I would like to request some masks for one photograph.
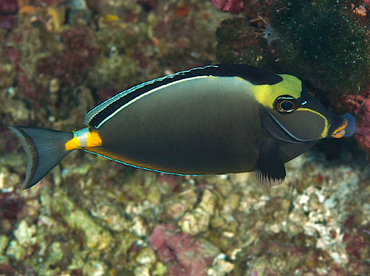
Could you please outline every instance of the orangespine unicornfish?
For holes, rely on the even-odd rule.
[[[84,117],[83,122],[87,127],[77,131],[69,132],[23,126],[10,126],[20,139],[28,157],[28,161],[24,189],[29,188],[37,183],[66,156],[73,150],[80,149],[132,166],[160,172],[185,175],[222,174],[255,171],[257,179],[262,185],[273,186],[282,183],[286,175],[284,163],[301,154],[321,139],[329,137],[339,138],[352,135],[355,130],[355,122],[352,116],[347,113],[343,118],[331,113],[311,97],[303,83],[296,77],[286,74],[274,74],[260,68],[244,65],[211,65],[180,72],[140,84],[122,92],[107,100],[93,109]]]

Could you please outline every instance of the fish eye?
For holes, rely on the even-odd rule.
[[[287,95],[282,95],[284,96],[280,96],[275,100],[274,105],[275,110],[276,110],[281,113],[290,113],[296,110],[298,106],[298,102],[294,97]]]

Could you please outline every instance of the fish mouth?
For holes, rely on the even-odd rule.
[[[332,137],[337,138],[341,138],[346,135],[344,134],[346,133],[345,128],[347,127],[348,123],[348,122],[344,117],[343,123],[333,132]]]

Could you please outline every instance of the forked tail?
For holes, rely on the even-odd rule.
[[[27,189],[35,185],[63,159],[73,150],[66,150],[65,144],[74,137],[73,132],[55,131],[57,130],[46,129],[24,126],[10,126],[9,128],[17,134],[20,139],[28,158],[26,177],[23,185],[23,189]]]

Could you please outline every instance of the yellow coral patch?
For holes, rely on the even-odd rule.
[[[65,8],[63,7],[56,7],[52,6],[47,8],[47,14],[49,17],[48,21],[46,23],[46,29],[51,32],[52,31],[58,32],[61,31],[62,25],[64,24],[65,18]]]
[[[107,14],[103,16],[103,19],[105,23],[110,23],[115,22],[119,20],[118,16],[114,14]]]
[[[37,7],[29,5],[25,5],[23,6],[19,9],[18,14],[24,14],[33,13],[37,11],[38,10],[40,10]]]

